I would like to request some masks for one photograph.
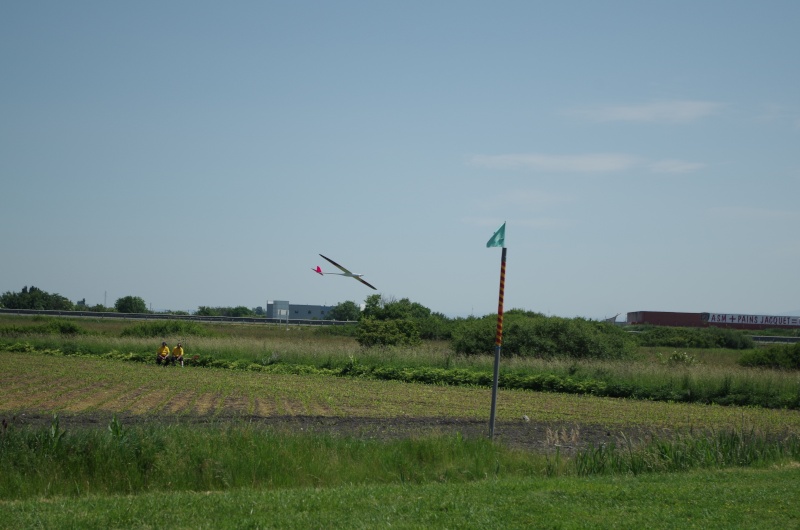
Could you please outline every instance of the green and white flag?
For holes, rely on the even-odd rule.
[[[506,223],[504,222],[502,226],[498,229],[487,243],[486,246],[487,248],[492,247],[504,247],[505,229]]]

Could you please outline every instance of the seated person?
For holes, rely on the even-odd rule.
[[[170,350],[166,342],[162,342],[162,346],[158,349],[157,354],[156,361],[158,365],[164,364],[165,365],[169,362]]]
[[[183,368],[184,364],[184,350],[180,341],[177,345],[172,351],[171,361],[173,365],[177,361]]]

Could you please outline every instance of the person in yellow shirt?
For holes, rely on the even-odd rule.
[[[171,360],[172,364],[179,363],[182,368],[184,365],[184,350],[180,341],[177,345],[172,351],[172,355]]]
[[[170,350],[166,342],[162,342],[162,344],[157,351],[156,363],[159,365],[163,364],[167,366],[168,358],[170,354]]]

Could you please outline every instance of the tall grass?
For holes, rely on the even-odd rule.
[[[736,466],[765,466],[800,459],[800,440],[794,435],[774,441],[753,431],[722,431],[709,436],[688,434],[676,439],[656,439],[641,443],[628,440],[622,446],[611,444],[583,449],[571,457],[549,456],[512,450],[484,439],[465,439],[458,435],[380,441],[313,433],[287,433],[248,424],[211,425],[206,427],[177,425],[124,426],[114,417],[106,429],[80,429],[66,433],[55,415],[49,428],[21,428],[3,423],[0,437],[0,500],[38,497],[129,494],[158,491],[220,491],[246,489],[324,488],[356,484],[423,484],[433,482],[462,483],[489,478],[572,475],[625,474],[683,471],[698,468],[720,468]]]
[[[244,488],[275,489],[302,487],[332,487],[348,484],[373,484],[445,482],[465,482],[505,473],[524,475],[535,473],[544,466],[544,457],[505,449],[484,439],[467,440],[459,436],[414,438],[384,442],[323,434],[283,432],[246,424],[208,425],[169,425],[124,427],[114,417],[106,430],[83,429],[67,432],[60,428],[55,415],[50,428],[19,428],[4,426],[0,440],[0,499],[21,499],[40,496],[130,494],[152,491],[218,491]]]
[[[800,460],[800,439],[796,436],[787,436],[782,439],[771,439],[754,431],[732,429],[713,433],[709,435],[685,434],[671,440],[652,439],[637,448],[632,440],[625,439],[620,447],[613,443],[593,447],[579,453],[574,459],[576,472],[580,475],[644,473],[685,471],[698,468],[712,468],[764,466],[786,459]]]

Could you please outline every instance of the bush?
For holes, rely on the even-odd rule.
[[[609,359],[630,357],[635,351],[636,341],[629,334],[610,324],[578,318],[570,319],[558,317],[547,317],[541,314],[512,310],[504,316],[504,332],[502,354],[544,358],[559,356],[578,358],[598,358]],[[496,330],[496,315],[483,318],[465,321],[454,331],[451,344],[455,352],[470,355],[490,353],[493,349]]]
[[[453,322],[441,313],[432,313],[431,315],[415,319],[420,331],[420,338],[427,340],[447,340],[451,339],[454,326]]]
[[[356,339],[362,347],[383,346],[393,346],[404,345],[415,346],[421,343],[419,331],[415,323],[411,320],[406,319],[384,320],[377,320],[373,318],[363,318],[360,323],[356,335]]]
[[[451,346],[456,353],[471,355],[487,354],[492,352],[495,344],[496,318],[493,320],[487,317],[482,318],[470,318],[463,321],[454,329],[451,339]]]
[[[744,353],[738,363],[743,366],[754,367],[761,367],[791,370],[800,370],[800,343],[796,343],[791,345],[784,344],[780,345],[774,345]]]

